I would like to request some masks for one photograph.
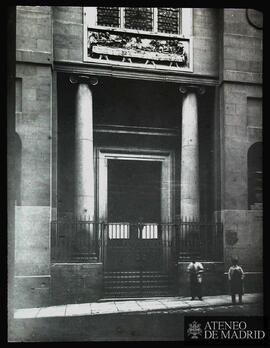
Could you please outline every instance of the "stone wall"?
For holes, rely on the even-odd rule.
[[[39,305],[46,304],[49,300],[50,266],[50,247],[51,183],[51,142],[52,134],[51,130],[52,78],[51,66],[52,62],[52,31],[51,8],[46,6],[17,6],[16,67],[16,132],[18,136],[18,149],[16,157],[18,176],[16,182],[18,192],[15,210],[15,305],[21,307],[28,306],[32,304]]]
[[[262,279],[262,232],[263,228],[262,221],[262,210],[248,210],[248,151],[251,145],[262,140],[262,31],[253,27],[248,21],[245,9],[224,9],[223,13],[224,25],[222,39],[223,48],[221,52],[220,76],[221,82],[219,108],[220,106],[220,118],[219,129],[221,142],[220,157],[220,198],[221,210],[218,214],[224,225],[224,260],[226,269],[230,266],[231,256],[238,256],[240,263],[246,272],[250,272],[247,276],[248,288],[252,289],[251,283],[256,278],[261,285]]]
[[[249,147],[256,142],[262,141],[262,131],[261,122],[262,116],[261,112],[262,98],[262,91],[260,86],[256,85],[246,85],[235,83],[225,83],[222,90],[221,95],[224,105],[221,110],[221,115],[223,115],[223,152],[223,159],[224,163],[222,184],[223,188],[223,199],[222,201],[224,209],[248,209],[248,179],[247,156]],[[250,104],[255,100],[257,104]]]
[[[227,81],[254,83],[262,84],[262,65],[263,53],[262,55],[263,34],[262,30],[257,29],[249,24],[246,14],[246,9],[224,9],[224,23],[223,46],[224,44],[223,53],[223,63],[221,67],[223,71],[223,79]]]
[[[227,268],[231,265],[231,257],[236,256],[238,257],[240,263],[246,271],[258,272],[262,272],[263,254],[263,249],[262,230],[263,226],[262,219],[262,210],[225,210],[222,212],[222,216],[224,235],[224,261]]]
[[[52,277],[51,286],[51,294],[52,304],[82,303],[97,301],[102,296],[103,286],[103,264],[99,263],[53,263],[51,266],[51,273]]]
[[[193,37],[194,73],[195,74],[210,76],[218,76],[219,64],[219,9],[203,8],[193,8]]]
[[[77,7],[67,6],[52,6],[53,16],[53,37],[54,59],[56,61],[64,61],[83,62],[83,11],[82,7],[76,6]]]
[[[51,6],[17,6],[17,12],[16,51],[16,60],[24,62],[45,64],[52,63],[52,27]]]

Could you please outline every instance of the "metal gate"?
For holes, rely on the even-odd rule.
[[[223,261],[223,226],[221,222],[191,221],[186,219],[176,223],[118,223],[96,222],[88,220],[64,219],[52,221],[51,238],[51,256],[52,262],[94,262],[98,260],[104,264],[104,296],[109,297],[123,296],[132,297],[156,296],[173,294],[176,288],[177,262],[197,259],[203,262],[208,261]]]
[[[172,249],[172,239],[168,232],[165,234],[161,224],[149,223],[105,223],[103,231],[104,249],[104,295],[107,297],[119,297],[123,296],[128,297],[140,297],[168,295],[172,293],[172,287],[170,273],[167,263],[169,255],[168,248]]]

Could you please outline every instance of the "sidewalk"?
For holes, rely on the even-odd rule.
[[[132,313],[141,314],[156,312],[169,313],[179,310],[187,310],[193,308],[227,306],[232,305],[230,295],[219,295],[217,296],[205,296],[202,301],[196,300],[191,301],[189,297],[162,297],[139,299],[112,299],[100,300],[97,302],[77,304],[70,304],[46,307],[31,308],[19,309],[15,310],[14,319],[25,319],[57,317],[91,316],[95,316],[113,314],[126,314]],[[243,297],[243,304],[261,303],[263,299],[262,294],[256,293],[254,294],[245,294]]]

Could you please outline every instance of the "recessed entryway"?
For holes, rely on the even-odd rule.
[[[163,233],[161,223],[170,221],[172,213],[171,208],[171,184],[172,162],[170,153],[151,153],[143,151],[113,153],[100,150],[98,157],[98,181],[99,217],[105,221],[103,233],[104,233],[103,253],[104,257],[104,296],[114,297],[123,296],[150,296],[168,294],[171,286],[167,266],[169,257],[168,246],[168,234]]]
[[[167,222],[172,221],[173,214],[172,207],[172,190],[171,186],[172,180],[172,154],[169,152],[148,152],[141,150],[114,152],[107,152],[106,149],[98,149],[97,153],[98,163],[98,175],[97,179],[98,193],[98,216],[99,220],[115,222],[133,222],[141,219],[145,222]],[[129,205],[133,209],[127,209]]]
[[[161,222],[161,161],[124,160],[110,159],[108,162],[108,222],[136,222],[140,221],[147,222]]]

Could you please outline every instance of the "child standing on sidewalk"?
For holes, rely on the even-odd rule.
[[[230,285],[230,287],[232,302],[234,305],[236,302],[236,294],[238,294],[239,300],[239,304],[243,303],[242,302],[243,288],[243,284],[244,274],[243,270],[238,264],[238,259],[236,258],[232,258],[232,265],[229,269],[228,273],[228,277]]]
[[[191,300],[194,300],[196,296],[200,299],[198,300],[202,300],[202,274],[204,270],[202,263],[196,261],[192,261],[188,266],[187,268],[187,272],[189,272],[190,276],[190,286],[191,296]]]

